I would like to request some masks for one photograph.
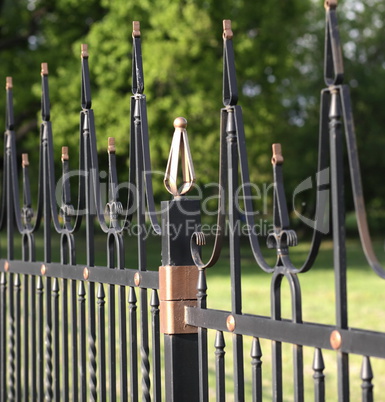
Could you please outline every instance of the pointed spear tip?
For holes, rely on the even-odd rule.
[[[277,143],[272,145],[272,150],[273,154],[272,159],[272,164],[276,165],[280,165],[283,164],[284,160],[283,156],[282,155],[282,151],[281,144]]]
[[[174,128],[180,128],[185,129],[187,126],[187,120],[183,117],[177,117],[174,121],[173,126],[174,124]]]
[[[223,20],[223,38],[226,39],[231,39],[233,38],[233,34],[231,26],[231,20]]]
[[[44,76],[48,75],[48,63],[43,62],[42,64],[41,62],[41,74],[42,76],[46,75]]]
[[[115,153],[116,151],[115,142],[115,138],[113,137],[108,137],[108,153]]]
[[[86,44],[81,44],[81,58],[87,58],[89,57],[88,50],[88,45]]]
[[[9,90],[7,89],[12,89],[13,87],[13,82],[12,77],[6,77],[6,89]]]
[[[339,0],[325,0],[324,5],[325,9],[336,9],[338,1]]]
[[[23,153],[22,156],[22,165],[23,169],[24,167],[29,166],[29,160],[28,153]]]
[[[140,22],[138,21],[133,21],[133,30],[132,35],[135,39],[135,37],[139,37],[141,36],[140,29]]]
[[[66,160],[69,160],[68,146],[63,146],[62,149],[62,153],[61,158],[62,162]]]

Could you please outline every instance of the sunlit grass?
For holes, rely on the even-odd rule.
[[[385,284],[367,265],[358,240],[348,240],[348,272],[347,277],[349,326],[378,331],[384,331],[385,310],[381,302]],[[332,242],[329,240],[324,242],[315,266],[308,272],[299,275],[302,294],[302,309],[303,321],[334,325],[336,321]],[[262,272],[252,258],[246,242],[242,249],[242,301],[244,313],[270,316],[270,291],[271,275]],[[229,265],[225,256],[216,267],[211,268],[207,273],[208,283],[208,308],[231,310],[231,286],[229,276]],[[324,351],[326,391],[326,401],[337,401],[336,353],[331,351]],[[284,344],[283,349],[283,367],[284,401],[294,401],[293,381],[292,345]],[[271,341],[261,340],[263,368],[263,392],[265,400],[272,400],[271,384]],[[360,373],[362,360],[360,356],[350,355],[350,371],[351,401],[361,400],[361,386]],[[385,377],[385,362],[381,359],[372,359],[374,391],[375,400],[385,400],[385,396],[382,389]],[[304,348],[305,400],[314,400],[312,363],[314,348]],[[251,361],[250,357],[251,343],[250,337],[244,337],[245,385],[246,400],[251,400]],[[230,333],[225,335],[226,342],[227,400],[234,400],[232,389],[232,342]],[[291,301],[289,287],[284,279],[282,285],[282,316],[291,320]],[[305,260],[310,244],[306,242],[292,249],[292,258],[298,267]],[[214,395],[215,386],[214,345],[215,331],[209,331],[211,352],[210,367],[212,374],[210,384],[212,388],[211,395]],[[380,257],[383,250],[383,242],[377,241],[374,246]]]

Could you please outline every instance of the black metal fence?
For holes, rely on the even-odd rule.
[[[6,232],[7,250],[0,261],[0,400],[132,400],[205,401],[209,399],[208,329],[215,332],[215,398],[222,402],[226,397],[225,350],[224,332],[231,333],[233,356],[232,384],[235,400],[262,400],[262,352],[260,340],[271,340],[272,391],[268,399],[283,401],[282,344],[291,344],[293,349],[294,399],[304,401],[304,370],[303,347],[314,348],[313,378],[315,401],[325,400],[324,350],[336,350],[338,401],[348,401],[350,397],[349,374],[349,353],[362,356],[362,400],[373,400],[371,357],[385,358],[385,334],[348,326],[342,149],[344,132],[348,151],[350,174],[361,241],[369,264],[382,279],[385,273],[374,254],[367,227],[348,86],[343,85],[343,69],[336,14],[336,0],[326,2],[325,71],[326,88],[322,92],[318,168],[317,201],[311,247],[303,267],[294,267],[288,250],[297,244],[297,235],[290,227],[283,182],[283,158],[279,144],[273,145],[274,198],[274,229],[267,238],[267,246],[276,250],[276,262],[270,266],[262,254],[257,235],[249,231],[250,246],[257,265],[271,276],[271,317],[244,314],[242,310],[240,237],[240,214],[235,202],[237,189],[242,187],[246,225],[255,226],[241,108],[237,104],[237,90],[230,21],[224,21],[224,53],[223,108],[221,112],[218,220],[214,248],[208,264],[201,260],[201,248],[205,243],[205,236],[200,230],[200,202],[185,197],[195,178],[184,118],[174,120],[175,131],[164,183],[174,199],[162,202],[161,224],[154,206],[139,24],[133,23],[133,95],[131,99],[131,119],[129,189],[126,204],[119,201],[114,138],[108,140],[108,202],[104,205],[101,197],[94,117],[91,102],[87,46],[82,46],[82,75],[77,200],[71,200],[68,148],[62,147],[62,175],[55,174],[48,88],[48,67],[42,64],[42,113],[37,209],[32,211],[28,155],[22,157],[22,198],[19,192],[18,168],[13,115],[12,80],[8,77],[6,86],[7,104],[0,227]],[[299,274],[309,271],[316,259],[323,236],[330,184],[335,284],[336,322],[329,325],[303,322]],[[229,240],[231,295],[231,311],[207,309],[206,269],[217,262],[225,238]],[[124,232],[135,221],[139,230],[137,236],[138,265],[134,269],[126,267]],[[146,224],[162,239],[162,255],[159,271],[147,263]],[[105,233],[107,266],[95,266],[95,225]],[[282,318],[281,288],[284,280],[289,283],[293,316],[290,320]],[[52,235],[56,231],[60,236],[60,261],[52,261]],[[42,223],[44,259],[37,261],[35,239]],[[252,337],[249,365],[244,361],[244,337]],[[245,394],[245,367],[251,370],[252,395]],[[86,249],[86,264],[77,264],[78,245]],[[182,186],[177,185],[179,154],[182,167]],[[85,230],[85,242],[75,242],[78,230]],[[15,259],[15,246],[21,244],[22,259]],[[176,228],[178,236],[171,235],[170,228]]]

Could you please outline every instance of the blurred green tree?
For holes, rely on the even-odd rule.
[[[80,105],[80,43],[89,44],[91,81],[99,150],[105,152],[108,135],[116,138],[119,163],[123,165],[128,157],[129,135],[129,111],[131,91],[131,20],[141,21],[145,86],[147,97],[151,152],[154,170],[164,172],[173,130],[172,121],[179,115],[187,117],[191,149],[199,184],[215,181],[217,177],[219,124],[219,111],[221,107],[222,63],[222,19],[232,19],[240,104],[243,108],[252,181],[260,186],[271,181],[271,143],[282,142],[285,161],[285,175],[288,194],[306,177],[315,174],[318,127],[319,91],[323,87],[322,72],[324,21],[323,2],[308,0],[275,0],[251,2],[244,0],[158,0],[124,1],[92,0],[85,2],[70,0],[0,0],[0,76],[14,76],[15,109],[19,150],[36,151],[40,84],[38,75],[41,61],[49,62],[54,139],[58,160],[60,146],[68,144],[72,155],[76,155],[78,146],[78,125]],[[385,126],[381,109],[382,88],[385,84],[385,51],[381,35],[385,13],[385,6],[378,0],[363,2],[345,0],[338,8],[346,58],[347,82],[351,83],[360,145],[369,157],[362,161],[365,184],[370,205],[383,206],[385,188],[378,189],[377,172],[383,167],[381,128]],[[161,177],[155,175],[154,188],[158,198],[165,198]],[[119,169],[122,181],[127,179],[126,169]],[[0,108],[4,108],[4,101],[0,98]],[[76,160],[70,163],[75,169]]]

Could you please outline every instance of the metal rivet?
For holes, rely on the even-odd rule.
[[[136,286],[139,286],[141,282],[141,277],[139,273],[137,273],[139,272],[135,273],[134,278],[134,282]]]
[[[89,270],[86,266],[83,271],[83,277],[86,281],[89,277]]]
[[[46,273],[46,266],[43,264],[40,269],[41,275],[45,275]]]
[[[226,320],[226,325],[228,330],[232,332],[235,330],[235,325],[236,327],[235,320],[234,316],[230,315],[229,315]]]
[[[9,262],[7,261],[5,261],[4,266],[4,271],[7,272],[8,272],[9,268]]]
[[[342,338],[340,333],[338,330],[334,330],[331,334],[330,337],[330,341],[331,347],[335,350],[339,349],[341,346],[342,342]]]

